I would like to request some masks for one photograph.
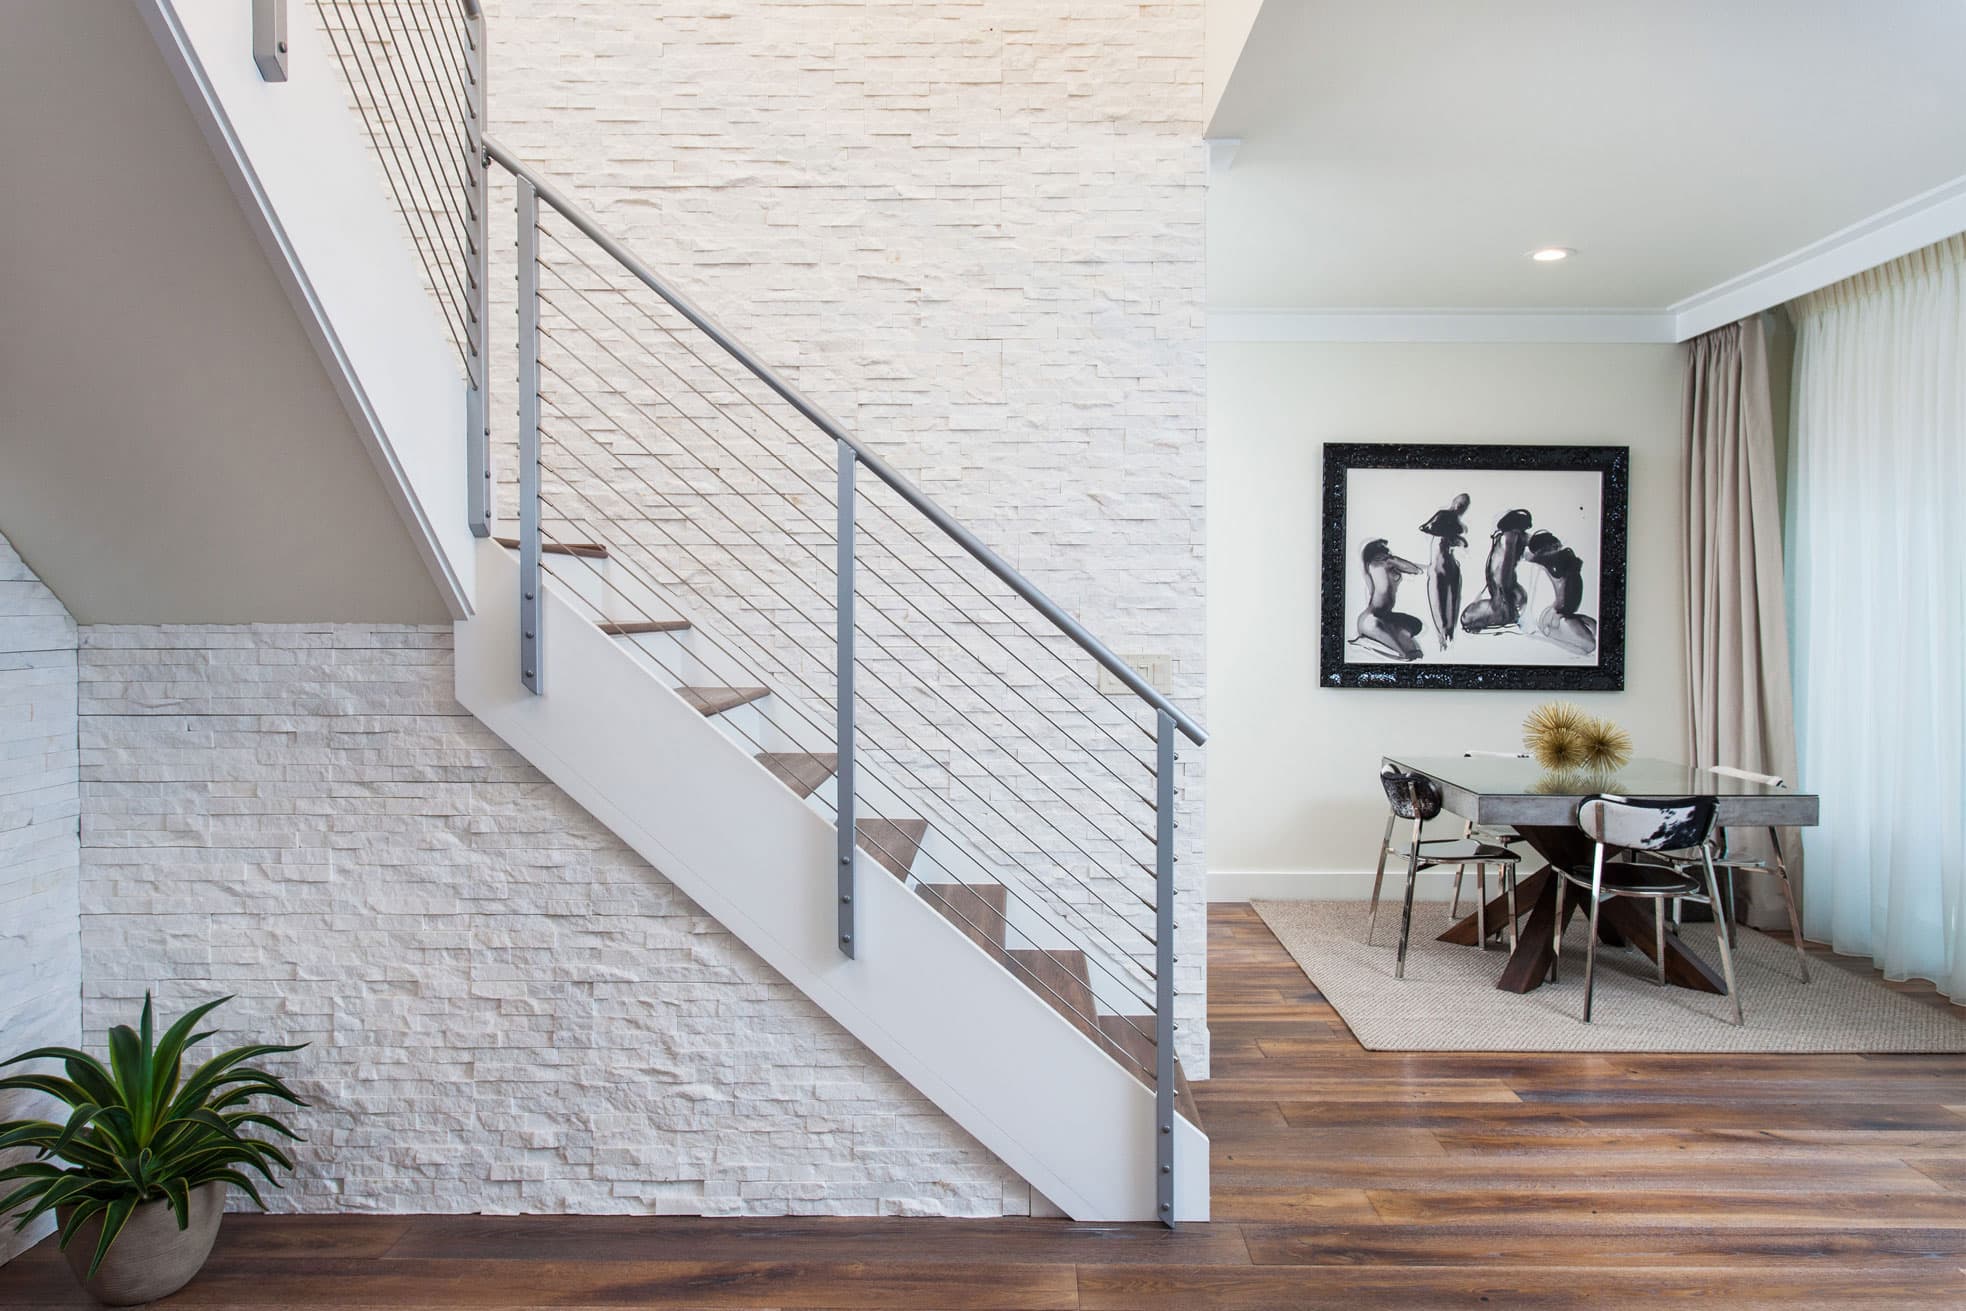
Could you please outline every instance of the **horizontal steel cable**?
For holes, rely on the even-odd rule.
[[[1049,855],[1049,848],[1044,844],[1039,842],[1028,832],[986,799],[979,798],[983,807],[1032,848],[1033,852],[1058,869],[1059,873],[1085,891],[1092,901],[1100,910],[1117,916],[1135,933],[1148,943],[1152,943],[1153,937],[1127,918],[1125,911],[1100,895],[1098,889],[1073,873],[1054,856]],[[644,513],[638,516],[647,522],[714,578],[717,574],[717,570],[687,546],[681,539]],[[998,842],[987,835],[970,819],[957,810],[955,814],[970,828],[975,839],[996,851],[1005,861],[1014,866],[1020,862]],[[831,636],[828,626],[814,619],[788,597],[774,587],[773,593],[812,630],[829,640]],[[606,475],[576,454],[562,440],[561,445],[588,475],[604,485],[609,482]],[[910,735],[879,706],[871,706],[877,718],[898,732],[917,749],[921,750],[921,744],[915,743]],[[798,674],[796,670],[785,669],[786,676],[792,678],[823,703],[828,700],[827,695]],[[1124,954],[1125,950],[1097,925],[1084,910],[1078,910],[1079,917],[1086,920],[1091,929]],[[766,622],[796,647],[800,646],[798,640],[782,624],[766,616]],[[913,770],[901,765],[914,783],[932,792],[938,791],[935,787]],[[566,419],[577,427],[580,421],[567,413],[549,397],[545,397],[545,403],[550,405]],[[547,363],[543,362],[542,369],[560,378],[564,385],[591,401]],[[1113,879],[1121,889],[1144,907],[1151,909],[1151,904],[1126,887],[1123,882]],[[1068,836],[1061,833],[1062,837],[1097,867],[1098,859],[1072,841]],[[650,489],[672,509],[680,510],[659,490],[650,485]],[[683,584],[702,597],[702,590],[686,582]],[[594,504],[592,498],[571,489],[582,495],[582,499]],[[745,632],[743,625],[732,623],[739,632]],[[766,664],[777,663],[766,654],[765,659]],[[721,616],[724,612],[712,602],[713,607]],[[1060,898],[1061,905],[1070,906],[1070,902]],[[606,510],[600,510],[605,521],[607,517]],[[1024,802],[1025,809],[1034,809]],[[631,476],[640,477],[630,469]],[[1056,831],[1055,825],[1047,825]],[[755,642],[757,638],[753,637],[748,639]],[[686,517],[682,522],[689,522]],[[857,631],[863,631],[856,626]]]
[[[550,229],[542,226],[542,233],[618,295],[647,322],[680,347],[721,382],[740,400],[757,412],[789,439],[794,447],[809,454],[813,453],[805,441],[774,414],[694,349],[686,338],[660,320],[637,301],[611,286],[605,276]],[[885,507],[876,504],[875,508],[904,535],[945,568],[953,578],[959,580],[1021,634],[1047,653],[1078,680],[1098,695],[1097,685],[1055,649],[1003,608],[999,602],[981,589],[974,581],[948,565],[914,528]],[[890,553],[941,598],[954,604],[940,589],[923,577],[897,553]],[[1106,728],[1082,706],[1067,700],[1068,707],[1103,732]],[[1034,677],[1043,678],[979,624],[979,628]],[[1112,739],[1151,775],[1154,767],[1133,753],[1131,749]],[[1151,738],[1155,732],[1122,714],[1129,726]],[[804,477],[774,452],[781,465],[797,476]],[[806,479],[808,486],[823,497],[825,493]],[[615,324],[631,341],[635,335]],[[1099,704],[1111,706],[1102,693]]]
[[[1060,908],[1075,913],[1087,929],[1096,934],[1117,952],[1123,960],[1150,979],[1154,977],[1154,973],[1141,965],[1131,952],[1120,944],[1083,909],[1070,902],[1059,899]],[[972,839],[995,851],[1009,865],[1019,868],[1019,862],[996,841],[959,810],[951,811],[951,816],[968,829]],[[686,588],[712,611],[742,633],[742,626],[734,623],[712,599],[705,595],[702,589],[672,569],[676,579],[676,585]],[[716,572],[660,523],[644,514],[640,516],[693,561],[714,577]],[[569,493],[594,508],[599,517],[598,522],[612,524],[617,521],[592,498],[571,483],[561,474],[555,473]],[[913,783],[931,795],[935,794],[936,788],[912,769],[888,752],[882,750],[881,754]],[[1125,925],[1150,945],[1154,944],[1154,938],[1125,918],[1122,912],[1097,896],[1096,891],[1086,886],[1086,890],[1103,909],[1118,916]],[[554,436],[553,441],[590,476],[605,484],[605,477],[573,451],[563,439]],[[794,670],[787,670],[786,675],[823,705],[829,700],[825,693],[815,687]],[[993,811],[1008,826],[1041,854],[1046,850],[1005,816]],[[549,394],[541,393],[542,403],[550,406],[571,424],[578,425],[578,420],[567,414]],[[832,729],[802,713],[801,717],[822,735],[830,737]],[[783,636],[796,642],[781,624],[767,616],[767,622]],[[891,727],[899,728],[877,707],[873,707],[874,713]],[[1084,883],[1060,864],[1060,873],[1084,887]],[[638,579],[659,595],[662,586],[645,579]],[[1019,895],[1019,901],[1038,914],[1044,913]],[[809,626],[817,628],[823,627],[802,614]],[[630,567],[626,570],[633,576],[639,574],[637,569]],[[554,506],[565,517],[570,517],[558,506]],[[619,559],[626,567],[628,560],[624,557]],[[743,658],[726,651],[741,662]],[[1145,1001],[1134,993],[1135,1000]],[[722,643],[717,643],[719,649],[725,649]],[[549,431],[542,425],[542,432]],[[542,500],[548,499],[542,492]],[[583,518],[585,522],[597,522]],[[1057,864],[1055,856],[1051,862]],[[796,706],[796,702],[787,703]]]
[[[1081,855],[1096,866],[1100,863],[1098,858],[1088,851],[1057,825],[1056,821],[1048,819],[1029,802],[1019,798],[1020,804],[1029,811]],[[783,603],[789,607],[818,632],[823,635],[827,635],[826,627],[815,622],[789,597],[784,594],[776,585],[760,576],[760,581]],[[609,417],[606,408],[559,372],[542,363],[542,368],[552,373],[560,382],[578,395],[599,414],[603,417]],[[953,748],[959,751],[973,764],[986,773],[990,772],[987,766],[971,752],[948,733],[946,729],[940,729],[941,736]],[[563,342],[558,341],[549,331],[542,329],[543,334],[554,341],[561,351],[580,364],[597,378],[605,383],[605,378],[595,370],[592,364],[582,359]],[[632,469],[624,464],[623,468],[628,468],[630,474],[638,478],[650,491],[663,498],[665,503],[672,509],[688,517],[688,511],[669,500],[667,496]],[[742,525],[726,514],[726,519],[755,547],[769,555],[771,549],[761,542]],[[871,667],[862,662],[861,667],[867,669],[883,688],[901,699],[903,703],[907,704],[907,699],[901,695],[900,690],[896,688]],[[999,810],[983,801],[996,815],[1027,841],[1032,841],[1034,846],[1038,845],[1031,838],[1029,834],[1025,832]],[[879,638],[857,623],[854,630],[867,636],[869,640],[881,645],[883,652],[887,654],[892,658],[892,652],[887,650],[885,644],[879,643]],[[1123,882],[1119,885],[1144,906],[1151,908],[1153,904],[1150,900],[1142,897]],[[1100,831],[1100,836],[1109,842],[1114,842],[1121,852],[1125,854],[1125,847],[1123,843],[1118,843],[1111,834],[1098,829],[1098,825],[1093,825],[1095,831]],[[828,600],[823,590],[809,581],[802,578],[808,588],[824,602]],[[611,393],[622,400],[622,402],[639,413],[639,408],[632,399],[622,396],[617,390]],[[904,736],[912,742],[912,736],[883,714],[883,719]],[[1108,909],[1116,909],[1099,896],[1096,890],[1080,881],[1095,898],[1106,905]],[[951,711],[960,717],[963,713],[938,692],[938,696]],[[1056,793],[1056,789],[1048,789],[1063,803],[1070,807],[1070,803]],[[929,722],[920,710],[911,706],[915,714],[922,717],[924,724]],[[619,431],[623,431],[625,437],[625,430],[610,418],[610,423]],[[720,445],[726,455],[731,455],[733,459],[738,458]],[[1043,780],[1033,773],[1032,776],[1042,784]],[[733,495],[742,500],[742,496],[733,491]],[[1075,810],[1082,818],[1086,818],[1082,813]],[[789,631],[786,636],[791,639]],[[1025,771],[1030,772],[1027,765]],[[922,744],[913,743],[918,747]],[[870,599],[869,604],[874,605]],[[951,671],[952,676],[957,676]]]
[[[915,862],[925,859],[940,870],[957,885],[972,891],[978,886],[969,882],[935,858],[932,853],[918,846],[911,860],[891,850],[874,835],[856,830],[856,842],[876,851],[881,855],[911,871]],[[655,619],[642,604],[598,570],[589,567],[587,572],[621,600],[629,608],[646,619]],[[1096,1028],[1100,1027],[1095,1017],[1085,1016],[1035,974],[1020,966],[1018,972],[1056,998],[1061,1005]],[[566,585],[570,594],[576,597],[580,596],[579,586],[553,565],[549,553],[541,552],[541,568],[548,574]],[[687,685],[680,671],[669,668],[648,648],[637,643],[634,649],[679,685]],[[769,753],[770,749],[743,728],[737,720],[728,721],[731,729],[761,753]],[[1030,950],[1035,951],[1070,975],[1071,969],[1054,954],[1055,950],[1033,946]],[[1001,887],[1005,893],[1035,913],[1043,913],[1023,899],[1011,885],[993,882],[989,887]],[[1109,975],[1119,982],[1127,996],[1137,1003],[1151,1005],[1128,985],[1123,976]],[[945,903],[945,910],[979,932],[987,932],[983,927],[975,924],[954,907]],[[1125,1015],[1117,1013],[1113,1016],[1138,1035],[1152,1042],[1151,1036],[1144,1033]],[[541,502],[558,512],[563,522],[579,525],[580,520],[569,517],[559,507],[553,506],[542,490]],[[837,816],[839,807],[814,790],[813,799]],[[700,632],[733,659],[742,658],[723,647],[708,630],[692,629]],[[558,545],[566,541],[548,532],[542,522],[541,538]],[[651,580],[636,578],[653,594],[660,594],[660,587]],[[777,724],[759,707],[760,717],[783,733],[784,729]],[[774,698],[781,701],[790,709],[803,715],[795,703],[783,698]],[[628,564],[625,560],[610,554],[610,563]],[[631,567],[624,570],[634,577],[636,571]],[[865,800],[865,795],[856,791],[856,798]],[[569,490],[579,495],[578,491],[569,486]],[[796,740],[793,734],[785,734],[789,738]],[[1009,922],[1006,918],[1004,922],[1007,931]],[[918,882],[924,882],[917,873]]]
[[[745,463],[740,456],[693,416],[684,412],[665,396],[661,387],[589,331],[589,339],[635,379],[674,409],[680,417],[692,425],[724,454],[740,464]],[[882,609],[874,598],[869,597],[868,601],[895,629],[898,635],[911,638],[916,646],[924,652],[945,673],[958,682],[967,686],[971,682],[940,658],[932,649],[909,633],[906,625],[902,624],[895,616]],[[974,659],[975,655],[933,617],[925,611],[889,580],[881,578],[882,582],[902,605],[906,606],[935,628],[947,639]],[[1063,770],[1070,771],[1071,767],[1061,760],[1037,737],[1019,726],[1000,708],[992,707],[996,714],[1002,718],[1005,724],[1016,730],[1049,760]],[[1063,804],[1078,814],[1107,840],[1115,842],[1123,847],[1123,843],[1094,820],[1044,782],[1039,774],[1025,766],[1025,770]],[[1121,808],[1102,792],[1088,787],[1089,794],[1099,799],[1103,805],[1127,824],[1141,837],[1150,843],[1154,840],[1152,835],[1132,820]],[[555,277],[578,297],[631,340],[632,336],[578,288],[572,286],[558,270],[553,270]],[[771,493],[789,507],[796,510],[815,528],[828,534],[832,531],[827,525],[814,517],[782,490],[772,489]],[[721,410],[713,399],[696,390],[672,368],[658,359],[656,363],[660,364],[686,388],[720,414]],[[632,400],[624,397],[624,401],[640,415],[650,421],[656,430],[670,436],[660,420]],[[787,537],[800,544],[808,556],[823,567],[831,569],[831,564],[808,544],[787,531]],[[999,674],[999,681],[1032,711],[1040,715],[1045,713]],[[1068,739],[1098,762],[1124,786],[1128,786],[1101,757],[1085,748],[1083,744],[1074,739]],[[564,317],[573,323],[577,323],[567,308],[553,301],[551,297],[542,292],[542,296]],[[590,365],[586,365],[588,371],[605,384],[616,394],[620,394],[616,387]],[[734,498],[749,503],[749,498],[732,487],[729,494]],[[779,464],[796,477],[801,475],[781,460]],[[1147,803],[1151,810],[1152,804],[1137,792],[1132,792],[1134,796]],[[805,485],[816,494],[824,495],[808,481]],[[640,448],[653,459],[661,460],[645,447]],[[962,712],[951,704],[949,708],[960,716]],[[883,651],[894,659],[892,651],[884,646]],[[1003,749],[1003,743],[993,741],[993,745]],[[708,470],[699,457],[697,461],[698,465]],[[907,668],[907,663],[897,659],[897,663]],[[729,520],[728,512],[719,511]],[[687,450],[679,441],[679,449]],[[942,697],[944,704],[948,704],[947,697]],[[878,579],[878,572],[870,570]],[[756,436],[747,432],[755,441]],[[628,435],[624,429],[624,437]],[[628,437],[631,441],[636,439]]]
[[[385,69],[398,94],[390,104],[400,139],[414,139],[416,149],[414,155],[405,150],[408,166],[415,171],[420,186],[436,193],[442,202],[441,211],[449,223],[456,251],[468,251],[470,222],[451,205],[445,172],[433,152],[424,98],[412,89],[415,80],[406,83],[402,70],[402,60],[370,56],[378,68],[377,81],[381,81]],[[375,16],[381,37],[373,37],[358,17],[353,23],[366,45],[385,44],[399,50],[403,49],[388,30],[386,14],[378,11]],[[412,109],[424,130],[412,132],[400,119],[405,107]],[[469,286],[469,256],[463,259]],[[339,10],[345,0],[333,0]]]
[[[758,444],[760,450],[771,456],[778,465],[799,480],[808,490],[823,500],[827,494],[787,461],[774,449],[762,441],[758,435],[736,422],[718,402],[695,387],[672,365],[651,351],[647,351],[648,355],[686,390],[697,397]],[[902,604],[909,607],[959,649],[976,661],[1001,684],[1033,712],[1048,719],[1047,714],[997,671],[993,670],[973,651],[916,601],[912,599],[893,582],[881,576],[878,571],[870,567],[868,571],[881,580]],[[1102,755],[1088,747],[1075,736],[1068,733],[1067,740],[1101,767],[1104,771],[1151,811],[1155,804],[1152,799],[1135,789]],[[862,529],[859,537],[882,547],[885,552],[949,606],[955,608],[955,602],[918,572],[906,559],[881,540],[879,535],[867,529]],[[610,315],[584,291],[570,282],[564,274],[554,269],[555,276],[564,285],[612,326],[628,341],[635,342],[635,334]],[[1093,718],[1084,714],[1083,710],[1072,705],[1067,698],[1065,705],[1078,713],[1092,726],[1099,729],[1119,750],[1151,777],[1153,771],[1151,766],[1137,756]],[[603,342],[596,339],[596,344],[640,382],[661,398],[668,401],[661,387],[641,373]],[[827,534],[832,532],[831,527],[812,515],[798,501],[781,490],[773,489],[773,494],[777,496],[789,507],[797,511],[814,527]],[[1152,842],[1152,835],[1131,820],[1122,809],[1102,792],[1093,789],[1091,793],[1143,837]],[[977,631],[993,641],[1034,678],[1045,681],[977,620],[969,619]],[[1062,769],[1071,768],[1049,751],[1040,740],[1005,715],[1005,722],[1016,728],[1024,737],[1046,753],[1048,758]],[[696,419],[669,401],[672,408],[728,454],[738,458]],[[933,651],[897,623],[898,628],[933,658]],[[945,672],[967,685],[970,681],[938,660]],[[590,272],[596,272],[591,266],[580,260]],[[894,517],[883,509],[883,513],[893,522]],[[657,422],[657,431],[667,431]],[[554,238],[557,244],[566,249],[565,244]],[[568,313],[564,307],[556,306],[564,314]]]
[[[1154,937],[1135,925],[1118,909],[1098,896],[1095,890],[1088,886],[1053,857],[1049,857],[1050,862],[1055,865],[1064,876],[1083,887],[1102,909],[1118,916],[1125,925],[1150,945],[1154,943]],[[1098,935],[1149,978],[1153,978],[1153,973],[1138,965],[1131,952],[1117,942],[1082,909],[1060,898],[1060,905],[1077,912],[1078,918],[1085,922],[1087,928]],[[1009,865],[1018,866],[1019,862],[998,842],[986,833],[967,816],[956,810],[951,814],[967,827],[975,840],[994,850]],[[646,515],[639,515],[707,573],[714,577],[716,572],[693,551],[658,521]],[[722,619],[729,623],[739,632],[745,631],[741,625],[735,623],[716,603],[703,593],[701,588],[690,582],[679,573],[675,573],[677,584],[686,588]],[[598,522],[611,524],[616,522],[615,518],[589,496],[566,479],[563,474],[556,474],[568,492],[594,508],[599,517]],[[912,782],[933,796],[936,790],[934,785],[923,779],[913,769],[902,763],[889,752],[882,751],[883,755]],[[605,484],[605,477],[573,451],[563,439],[554,436],[555,443],[590,476]],[[827,704],[829,699],[826,694],[793,670],[787,669],[786,675],[822,704]],[[993,814],[1041,855],[1046,853],[1046,848],[1037,842],[1007,817],[991,808]],[[550,395],[541,393],[542,404],[549,405],[571,424],[577,426],[579,421],[566,413]],[[766,620],[778,632],[796,645],[796,641],[783,625],[767,616]],[[788,599],[787,603],[809,626],[823,631],[824,627],[792,606]],[[899,727],[877,706],[872,708],[876,716],[900,732]],[[823,735],[830,735],[831,729],[813,720],[808,716],[802,716]],[[661,585],[651,584],[652,589],[659,593]],[[541,368],[551,371],[543,362]],[[633,575],[637,571],[630,568],[629,572]],[[541,431],[547,431],[544,424]],[[719,642],[719,649],[724,649]]]
[[[1086,821],[1089,826],[1104,840],[1113,843],[1124,853],[1126,842],[1110,832],[1076,806],[1053,787],[1039,774],[1029,766],[1019,761],[1020,768],[1062,804]],[[572,358],[580,362],[585,369],[599,380],[606,384],[611,394],[621,397],[623,403],[642,417],[647,418],[654,422],[658,431],[664,431],[659,423],[631,398],[625,397],[596,370],[592,364],[584,360],[563,343],[555,341]],[[594,406],[598,414],[608,419],[612,427],[623,433],[624,439],[633,443],[644,454],[660,463],[661,458],[630,436],[613,417],[605,412],[596,400],[580,391],[584,399]],[[1134,823],[1107,798],[1097,791],[1089,790],[1091,795],[1097,797],[1125,823],[1129,824],[1137,835],[1151,843],[1153,839],[1151,835]],[[656,391],[657,396],[661,397],[661,392],[651,383],[603,342],[595,341],[597,346],[620,364],[645,385]],[[879,646],[882,653],[901,667],[905,669],[909,668],[908,664],[900,659],[886,643],[882,642],[870,631],[856,622],[856,631],[866,635]],[[960,683],[967,685],[967,680],[938,656],[931,649],[916,643],[942,671]],[[741,464],[742,460],[739,456],[715,436],[689,416],[685,415],[717,448],[720,452]],[[739,521],[726,510],[717,509],[716,513],[720,514],[734,527],[743,532],[753,545],[770,554],[771,549],[746,530]],[[867,598],[868,606],[889,623],[899,634],[906,635],[905,626],[892,615],[882,608],[873,597]],[[1026,738],[1054,764],[1062,770],[1070,771],[1071,767],[1061,760],[1042,743],[1027,733]],[[830,571],[831,567],[830,563],[807,543],[788,533],[787,537],[791,540],[799,543],[813,561]],[[967,720],[967,716],[944,695],[930,684],[923,683],[953,713],[960,718]],[[730,485],[727,480],[723,480],[728,490],[727,495],[749,507],[753,504],[750,499]],[[823,600],[827,599],[824,590],[807,580],[803,580],[810,589]],[[564,315],[564,308],[554,303],[550,297],[542,293],[542,299]],[[562,383],[578,391],[576,385],[555,370]],[[671,508],[688,517],[688,511],[670,501]],[[996,714],[1004,718],[1006,723],[1013,723],[1003,715],[1003,710],[992,707]],[[697,489],[694,494],[707,500],[710,494]],[[898,695],[900,691],[882,679],[883,685]],[[788,504],[793,503],[781,492],[773,492]],[[707,472],[712,472],[698,457],[697,464]],[[1003,744],[992,739],[992,744],[1001,750],[1005,749]],[[954,743],[954,739],[944,730],[940,730],[945,738]],[[975,759],[973,755],[969,758],[980,767],[982,762]],[[779,594],[781,599],[790,604],[790,599]],[[644,485],[649,485],[651,491],[656,490],[642,478]],[[907,605],[907,597],[901,596],[902,603]],[[1084,852],[1081,848],[1081,853],[1090,857],[1090,853]],[[911,670],[918,677],[920,672]],[[916,714],[922,713],[917,709]],[[547,335],[552,335],[548,330]]]
[[[386,103],[375,91],[355,36],[337,23],[322,22],[351,92],[358,76],[367,98],[358,97],[358,111],[404,223],[413,230],[411,244],[422,264],[464,367],[470,373],[468,322],[457,307],[466,298],[462,282],[443,256],[451,250],[432,234],[429,222],[422,208],[412,202],[414,196],[397,149],[389,120],[381,116]],[[333,4],[339,11],[342,0],[317,0],[317,9]],[[349,49],[345,54],[344,38]]]
[[[429,71],[441,69],[445,76],[441,79],[431,79],[441,87],[442,94],[454,111],[466,146],[467,162],[472,171],[481,166],[479,161],[469,159],[470,125],[477,117],[470,89],[475,81],[468,64],[444,55],[442,39],[435,34],[437,23],[427,15],[428,6],[410,5],[430,21],[412,24],[401,0],[392,0],[399,27],[407,35],[414,31],[416,48],[420,52],[419,65]]]

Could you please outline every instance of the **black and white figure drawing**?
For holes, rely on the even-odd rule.
[[[1440,650],[1444,652],[1452,642],[1460,620],[1462,587],[1462,575],[1455,551],[1468,545],[1463,517],[1470,507],[1470,497],[1462,492],[1446,507],[1436,512],[1419,530],[1432,538],[1427,572],[1429,607],[1434,619],[1434,634]]]
[[[1419,617],[1396,611],[1397,592],[1402,575],[1422,573],[1421,566],[1391,553],[1384,538],[1367,542],[1360,555],[1368,582],[1369,596],[1367,607],[1358,617],[1358,635],[1355,640],[1390,659],[1407,660],[1420,658],[1422,652],[1415,638],[1424,626]]]
[[[1623,687],[1624,540],[1628,459],[1627,448],[1329,444],[1325,449],[1322,681],[1325,685],[1591,690]],[[1421,576],[1427,604],[1400,604],[1399,587],[1407,575]]]

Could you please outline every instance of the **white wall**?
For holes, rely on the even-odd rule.
[[[5,538],[0,536],[0,1060],[38,1046],[76,1043],[80,1036],[81,987],[78,905],[77,628],[60,601],[30,571]],[[16,1118],[56,1118],[56,1102],[40,1094],[0,1093],[0,1121]],[[0,1231],[0,1263],[25,1250],[53,1228],[49,1217],[17,1235],[10,1220]],[[10,1164],[26,1152],[5,1152],[0,1162]],[[8,1071],[54,1068],[44,1063]]]
[[[1386,809],[1374,775],[1382,753],[1518,748],[1521,718],[1534,705],[1563,694],[1627,727],[1641,755],[1681,757],[1686,733],[1679,434],[1681,348],[1645,345],[1221,343],[1209,351],[1209,638],[1212,801],[1206,834],[1212,896],[1365,894]],[[1324,441],[1624,444],[1631,448],[1626,692],[1585,694],[1334,689],[1318,687],[1321,452]]]
[[[81,652],[82,914],[88,1032],[127,1018],[151,985],[168,1011],[227,993],[238,998],[215,1016],[230,1039],[309,1042],[307,1050],[272,1062],[313,1105],[296,1115],[298,1175],[269,1204],[299,1211],[1002,1215],[1030,1210],[1031,1189],[455,702],[450,628],[271,624],[263,627],[84,627]]]

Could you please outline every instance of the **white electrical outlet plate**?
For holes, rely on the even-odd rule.
[[[1157,691],[1165,695],[1171,694],[1171,656],[1164,654],[1138,654],[1116,653],[1120,660],[1140,674]],[[1099,670],[1097,686],[1100,693],[1110,696],[1133,695],[1132,691],[1114,674],[1101,666]]]

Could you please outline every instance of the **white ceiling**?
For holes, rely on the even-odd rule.
[[[1266,0],[1208,127],[1210,137],[1242,137],[1231,167],[1210,179],[1209,300],[1212,309],[1667,310],[1802,249],[1942,187],[1947,207],[1966,201],[1966,2],[1941,0]],[[1524,253],[1545,244],[1576,248],[1564,264],[1536,265]]]

